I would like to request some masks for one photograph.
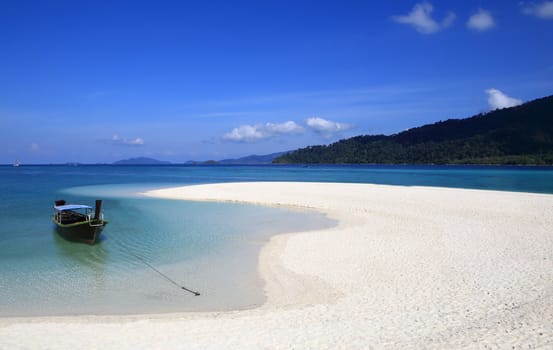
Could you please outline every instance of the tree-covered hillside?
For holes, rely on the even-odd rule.
[[[553,165],[553,95],[514,107],[498,110],[464,119],[452,119],[411,129],[394,135],[359,136],[339,141],[330,145],[312,146],[294,151],[275,159],[273,163],[317,163],[338,164],[342,163],[357,164],[518,164]]]

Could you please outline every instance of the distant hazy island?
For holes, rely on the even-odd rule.
[[[172,163],[168,161],[163,161],[151,158],[145,157],[136,157],[138,158],[133,158],[122,160],[117,161],[112,164],[117,165],[167,165]]]
[[[227,159],[216,161],[217,160],[199,161],[188,161],[183,164],[190,165],[254,165],[271,164],[274,159],[289,152],[278,152],[265,155],[251,155],[244,157],[233,159]],[[113,163],[115,165],[168,165],[176,163],[168,162],[146,157],[138,157],[122,160],[120,160]]]
[[[393,135],[372,135],[352,137],[329,145],[312,146],[293,151],[276,158],[273,162],[283,164],[291,163],[360,164],[482,164],[505,165],[553,165],[553,95],[514,107],[498,110],[464,119],[452,119],[418,127]]]

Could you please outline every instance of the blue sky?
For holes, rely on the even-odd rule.
[[[461,118],[553,94],[553,1],[353,1],[47,1],[3,0],[0,5],[0,163],[10,164],[17,158],[23,163],[107,162],[141,155],[178,163],[193,160],[223,159],[295,149],[361,134],[392,134],[412,127],[450,118]]]

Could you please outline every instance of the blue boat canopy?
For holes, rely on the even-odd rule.
[[[88,209],[92,209],[92,207],[86,205],[72,204],[67,204],[69,205],[54,206],[54,209],[59,211],[70,210]]]

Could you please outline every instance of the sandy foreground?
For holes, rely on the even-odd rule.
[[[151,191],[146,195],[165,198],[256,203],[264,205],[306,208],[319,211],[338,221],[337,226],[325,230],[274,236],[261,252],[259,270],[266,283],[267,303],[258,309],[216,313],[187,313],[162,315],[23,318],[0,318],[0,349],[68,349],[87,348],[110,349],[388,349],[424,348],[447,349],[470,348],[514,349],[553,348],[553,195],[433,188],[323,183],[275,183],[212,184]]]

